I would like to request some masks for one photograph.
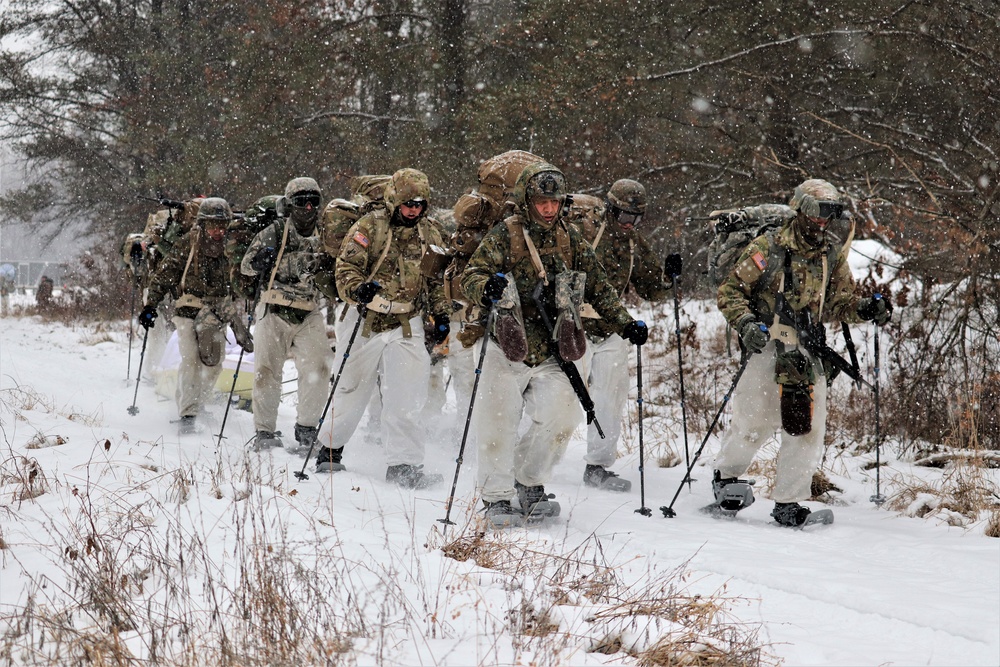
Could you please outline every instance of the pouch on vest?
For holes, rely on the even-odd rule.
[[[225,325],[222,321],[210,307],[203,307],[198,313],[194,320],[194,328],[200,361],[205,365],[210,367],[218,365],[222,359],[224,348],[222,333]]]
[[[775,380],[779,386],[782,429],[791,436],[805,435],[811,431],[813,404],[812,398],[815,373],[810,359],[797,349],[783,350],[779,348],[775,361]]]
[[[515,363],[523,362],[528,352],[528,346],[519,296],[515,282],[512,276],[508,276],[508,283],[502,295],[495,305],[496,313],[493,326],[493,335],[507,359]]]
[[[423,277],[431,279],[440,278],[450,261],[450,257],[446,249],[434,244],[429,244],[420,261],[420,273]]]
[[[580,316],[580,310],[583,304],[587,273],[578,271],[563,271],[555,277],[555,302],[558,313],[553,329],[553,340],[557,340],[560,356],[567,361],[576,361],[583,357],[586,349],[586,336]]]

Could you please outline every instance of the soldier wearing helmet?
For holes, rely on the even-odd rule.
[[[225,323],[231,322],[238,339],[246,349],[253,350],[249,334],[233,316],[226,260],[224,256],[225,231],[233,216],[227,200],[216,197],[202,199],[192,228],[176,241],[150,277],[144,308],[139,317],[139,323],[147,330],[155,325],[158,304],[168,293],[175,298],[175,314],[172,320],[176,328],[181,361],[178,370],[176,397],[182,434],[196,432],[196,419],[202,410],[205,399],[214,386],[220,372],[225,351]]]
[[[256,342],[253,396],[255,436],[254,445],[258,451],[283,446],[277,424],[284,364],[289,357],[293,357],[298,373],[297,385],[298,399],[294,436],[298,444],[297,451],[306,454],[316,443],[318,425],[327,399],[332,361],[332,352],[326,336],[325,318],[321,309],[323,294],[317,286],[321,274],[332,270],[332,259],[323,252],[317,224],[320,216],[322,196],[318,183],[313,178],[299,177],[289,181],[281,198],[275,201],[276,219],[255,236],[247,249],[240,266],[242,273],[256,281],[256,292],[260,294],[256,308]]]
[[[619,179],[610,188],[595,220],[585,216],[579,220],[578,229],[593,249],[615,293],[623,297],[630,288],[642,298],[653,301],[664,299],[670,287],[664,279],[662,262],[639,231],[645,215],[647,205],[645,188],[641,183],[628,179]],[[586,463],[583,482],[587,485],[612,491],[629,492],[632,484],[608,470],[617,460],[617,445],[621,432],[621,416],[625,409],[629,387],[628,363],[629,343],[604,319],[589,317],[584,322],[588,343],[581,365],[595,404],[595,413],[605,432],[603,439],[593,424],[588,427]]]
[[[855,323],[872,320],[883,326],[891,315],[891,305],[879,296],[863,298],[852,277],[844,249],[828,237],[828,224],[843,217],[846,207],[837,188],[823,179],[808,179],[796,187],[788,205],[796,213],[779,230],[759,237],[748,245],[718,290],[717,304],[731,326],[739,333],[747,367],[733,394],[733,419],[716,462],[713,486],[717,501],[723,508],[736,511],[753,503],[753,495],[743,476],[756,453],[775,429],[781,429],[778,462],[772,493],[775,507],[771,515],[780,525],[799,526],[807,520],[810,510],[798,502],[810,497],[811,479],[822,458],[825,431],[827,386],[833,380],[833,370],[817,356],[815,344],[807,348],[806,341],[825,341],[825,322]]]
[[[557,308],[556,285],[570,283],[580,286],[582,295],[613,331],[640,345],[647,334],[646,324],[635,322],[622,305],[589,244],[560,216],[567,190],[564,174],[550,163],[536,163],[525,168],[517,179],[512,196],[518,212],[488,232],[470,259],[460,284],[470,302],[492,308],[495,326],[491,329],[479,388],[483,407],[474,411],[472,428],[479,451],[478,481],[489,520],[497,525],[519,524],[528,516],[553,516],[560,510],[543,488],[581,418],[577,396],[565,369],[569,354],[582,354],[573,336],[563,338],[563,326],[577,319],[566,304]],[[523,412],[530,417],[530,425],[522,437],[517,435]],[[517,512],[510,503],[516,492],[521,507]]]
[[[323,441],[329,444],[320,450],[316,463],[316,472],[333,472],[345,470],[342,458],[345,446],[352,439],[378,380],[385,408],[381,415],[381,431],[387,459],[386,481],[411,489],[424,489],[444,481],[442,475],[423,472],[424,440],[418,418],[426,399],[430,373],[430,359],[425,346],[423,316],[432,318],[439,343],[449,334],[451,303],[444,298],[442,267],[435,269],[423,260],[433,255],[432,247],[444,246],[438,223],[428,216],[430,187],[426,174],[410,167],[396,171],[384,188],[384,206],[373,207],[349,229],[336,262],[336,285],[342,299],[354,307],[347,311],[340,329],[363,327],[355,338],[334,397],[335,410],[328,432],[324,428]],[[338,337],[337,357],[347,354],[348,336]]]

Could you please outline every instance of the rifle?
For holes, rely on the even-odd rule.
[[[776,294],[775,305],[775,312],[780,326],[772,328],[772,336],[781,341],[783,337],[787,337],[787,330],[782,327],[793,329],[799,340],[810,354],[819,359],[825,361],[857,383],[862,383],[871,388],[871,384],[865,380],[854,366],[843,358],[827,344],[825,328],[822,322],[811,324],[809,312],[795,313],[782,292]]]
[[[591,397],[576,365],[572,362],[566,360],[560,355],[557,345],[550,345],[550,351],[562,370],[566,375],[587,417],[587,425],[593,423],[600,437],[604,439],[605,435],[596,417],[594,402]],[[533,300],[545,326],[549,333],[553,334],[553,325],[541,300],[541,293],[545,283],[540,279],[537,283],[532,295]]]
[[[136,195],[137,199],[145,201],[152,201],[158,203],[162,206],[173,209],[181,209],[185,208],[185,202],[181,201],[164,198],[158,198]]]

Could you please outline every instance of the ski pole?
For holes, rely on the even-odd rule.
[[[365,318],[367,313],[367,307],[362,305],[359,311],[359,316],[348,342],[338,371],[332,382],[332,386],[322,414],[317,424],[317,436],[325,420],[328,411],[331,405],[335,392],[359,330],[361,325]],[[310,479],[305,472],[305,468],[311,458],[316,442],[315,438],[311,443],[301,470],[293,474],[299,481],[304,481]]]
[[[651,516],[652,510],[645,506],[644,460],[644,430],[643,421],[642,372],[642,362],[641,345],[636,345],[637,363],[637,398],[638,414],[639,448],[640,460],[639,464],[640,482],[640,499],[641,507],[633,511],[647,517]]]
[[[456,463],[456,469],[450,493],[446,503],[446,517],[436,520],[446,525],[455,525],[450,519],[450,515],[457,486],[460,470],[464,460],[464,454],[471,422],[472,415],[487,348],[490,327],[494,316],[494,305],[491,305],[487,318],[487,324],[483,336],[474,382],[471,393],[469,407]]]
[[[685,484],[689,479],[692,468],[696,463],[708,441],[729,400],[745,370],[749,361],[751,355],[745,354],[738,370],[728,391],[723,398],[722,403],[713,420],[710,425],[706,434],[687,469],[685,476],[668,506],[661,506],[660,509],[663,513],[665,518],[673,518],[677,516],[673,506]],[[766,325],[760,325],[762,330],[766,330]]]
[[[887,500],[881,493],[880,486],[880,447],[881,443],[880,422],[880,351],[879,328],[876,323],[874,331],[874,371],[875,375],[874,379],[873,388],[875,408],[875,431],[876,453],[876,493],[870,497],[870,501],[876,504],[877,508]],[[873,298],[880,298],[879,294]]]
[[[686,423],[686,400],[683,369],[682,342],[679,321],[679,297],[677,287],[677,280],[681,273],[682,263],[680,254],[671,254],[666,259],[664,270],[671,276],[674,301],[675,329],[678,353],[678,366],[680,390],[680,397],[682,412],[682,422],[685,451],[685,464],[690,466],[690,460],[687,428]],[[690,492],[692,480],[688,477],[688,487]]]
[[[241,344],[240,353],[233,376],[233,380],[226,404],[224,415],[218,436],[217,447],[221,446],[221,443],[232,401],[232,397],[234,392],[245,351]],[[253,310],[248,302],[246,305],[247,313],[247,325],[248,331],[253,322]],[[259,294],[259,289],[254,300],[255,305]]]
[[[137,378],[134,396],[132,405],[127,410],[130,415],[135,416],[140,411],[136,406],[137,395],[139,386],[141,379],[141,373],[148,336],[149,330],[147,327],[145,331],[140,356],[140,360],[137,374]]]
[[[126,381],[130,376],[130,372],[132,349],[133,345],[134,331],[133,321],[135,317],[135,312],[136,286],[134,282],[133,284],[131,298],[130,316],[129,325],[130,323],[129,338],[129,346]]]

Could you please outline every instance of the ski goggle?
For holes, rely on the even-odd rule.
[[[638,226],[643,217],[643,213],[631,213],[617,208],[617,213],[616,218],[619,224],[623,226]]]
[[[320,205],[320,195],[316,193],[302,193],[291,196],[290,201],[291,205],[297,208],[305,208],[309,207],[316,208]]]
[[[818,201],[817,203],[819,207],[819,217],[829,220],[830,219],[839,219],[843,216],[845,205],[839,202],[823,201]]]
[[[411,208],[415,208],[419,207],[422,208],[426,205],[426,201],[421,199],[413,199],[402,203],[401,205]]]

